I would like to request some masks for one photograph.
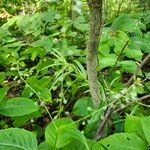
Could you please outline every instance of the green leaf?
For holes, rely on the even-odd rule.
[[[83,32],[88,31],[88,25],[89,24],[85,23],[85,20],[83,16],[80,16],[76,18],[74,23],[73,24],[76,28]]]
[[[137,135],[142,138],[145,142],[146,143],[148,142],[150,145],[150,117],[144,117],[142,118],[134,116],[129,116],[126,118],[125,125],[125,132],[129,133],[133,133]]]
[[[42,30],[41,25],[42,27],[41,15],[40,13],[36,13],[32,15],[28,15],[22,16],[24,17],[20,20],[17,20],[17,24],[21,31],[22,29],[25,33],[25,34],[29,35],[27,34],[31,34],[36,37],[42,33]]]
[[[30,132],[23,129],[14,128],[10,128],[8,129],[0,130],[0,149],[2,150],[6,149],[7,150],[37,150],[37,141],[34,135]]]
[[[38,147],[38,150],[53,150],[53,146],[52,148],[45,140],[44,142],[40,143]]]
[[[42,57],[45,55],[45,50],[41,49],[39,48],[41,47],[30,47],[26,49],[27,50],[22,53],[25,54],[29,55],[30,53],[31,57],[31,60],[34,61],[37,56]]]
[[[49,37],[44,37],[39,40],[35,41],[32,45],[34,47],[38,47],[36,48],[40,47],[45,49],[46,52],[47,50],[47,52],[52,50],[53,43],[52,40],[51,41]],[[40,50],[40,52],[41,52],[41,51]]]
[[[0,114],[6,116],[14,117],[16,116],[20,116],[28,114],[30,114],[37,111],[38,109],[38,105],[34,105],[36,104],[31,100],[26,98],[22,98],[18,97],[19,98],[14,98],[8,101],[4,106],[0,107]]]
[[[108,137],[101,141],[102,145],[104,145],[107,150],[119,150],[117,149],[126,150],[131,150],[129,149],[136,150],[145,150],[147,149],[146,145],[141,138],[140,138],[136,135],[135,134],[123,133],[118,133],[113,135],[112,135]]]
[[[86,116],[91,113],[88,109],[92,110],[94,108],[93,103],[91,98],[87,97],[82,97],[81,99],[77,100],[77,101],[74,106],[73,108],[73,112],[75,115],[84,116],[82,117]]]
[[[99,142],[91,141],[93,140],[88,140],[88,145],[89,143],[90,150],[104,150],[104,148],[99,140]]]
[[[150,116],[148,117],[146,117],[142,118],[142,127],[145,137],[148,142],[149,145],[150,143]]]
[[[75,139],[78,140],[85,145],[86,148],[89,149],[87,144],[86,139],[82,133],[78,130],[77,130],[76,126],[72,120],[70,119],[56,119],[58,120],[54,120],[54,122],[51,122],[47,127],[45,132],[45,136],[46,140],[51,146],[55,148],[59,148],[63,147],[67,145],[73,140]]]
[[[128,133],[133,133],[137,135],[142,138],[143,138],[144,133],[143,133],[141,121],[141,118],[134,116],[128,116],[125,121],[125,132]]]
[[[49,124],[46,128],[45,133],[46,142],[47,142],[53,147],[57,148],[56,146],[58,138],[59,132],[58,132],[60,127],[63,125],[65,125],[73,123],[74,122],[70,119],[66,119],[62,118],[64,119],[59,119],[55,120]],[[65,144],[66,144],[65,142],[67,142],[67,145],[69,141],[64,141]]]
[[[113,21],[111,28],[112,26],[112,29],[116,30],[131,31],[132,31],[135,26],[136,23],[134,19],[132,19],[129,15],[123,14],[125,15],[120,15],[119,17],[114,20],[114,23]]]
[[[0,83],[2,83],[4,81],[5,77],[5,73],[4,72],[0,72]]]
[[[140,61],[142,60],[142,55],[144,54],[140,51],[142,50],[131,49],[133,48],[129,48],[125,50],[125,56],[129,57],[127,58],[132,58],[137,60]]]
[[[109,55],[110,51],[110,46],[108,44],[102,43],[101,43],[99,47],[100,53],[105,56]]]
[[[147,82],[146,82],[145,86],[146,86],[149,91],[150,91],[150,81],[149,81]]]
[[[149,43],[150,39],[150,32],[147,32],[147,34],[144,34],[144,37],[142,41],[141,40],[142,44],[141,42],[141,47],[142,51],[146,53],[150,53],[150,41]]]
[[[54,19],[57,12],[55,10],[51,9],[47,10],[49,11],[43,13],[41,17],[43,21],[48,22],[52,22]]]
[[[31,98],[29,97],[33,96],[34,93],[28,85],[26,85],[23,90],[21,96],[22,97],[27,98]]]
[[[3,87],[5,88],[0,88],[0,105],[2,101],[5,96],[6,92],[7,94],[8,88],[9,87]]]
[[[61,149],[63,150],[86,150],[85,146],[83,144],[76,140],[73,141],[68,145],[65,147]],[[96,142],[91,140],[87,140],[90,150],[104,150],[104,149],[101,143],[100,142]]]
[[[100,69],[107,68],[105,67],[110,67],[114,66],[115,63],[117,59],[117,55],[113,54],[110,54],[105,57],[99,57],[99,61]]]
[[[134,73],[137,67],[137,64],[133,61],[128,60],[124,61],[120,61],[122,62],[118,63],[122,65],[122,69],[126,72],[130,73]],[[138,75],[142,76],[142,74],[141,69],[138,74]]]
[[[117,31],[116,36],[113,38],[112,43],[113,44],[115,45],[114,52],[119,55],[126,43],[126,42],[130,40],[128,36],[125,32],[121,31]],[[124,52],[125,50],[126,52],[127,47],[126,45]]]
[[[14,120],[13,125],[15,127],[20,127],[25,124],[25,123],[31,119],[37,118],[41,116],[40,112],[36,111],[38,112],[33,112],[33,113],[21,116],[13,117],[12,120]]]
[[[32,88],[36,91],[39,97],[43,100],[48,102],[52,102],[51,94],[49,89],[47,88],[50,81],[50,78],[48,77],[44,77],[39,80],[37,79],[33,76],[33,77],[28,78],[27,81]]]

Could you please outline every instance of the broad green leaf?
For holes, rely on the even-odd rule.
[[[115,45],[114,52],[119,55],[122,50],[124,47],[126,43],[126,42],[130,40],[128,36],[125,32],[121,31],[117,31],[116,36],[114,37],[112,41],[114,44]],[[126,46],[124,52],[127,48],[127,46]]]
[[[56,145],[58,148],[63,147],[67,144],[63,142],[68,142],[69,140],[69,143],[74,139],[78,140],[79,142],[83,143],[86,148],[86,150],[90,150],[89,149],[86,139],[82,133],[78,130],[77,129],[77,128],[71,125],[63,125],[65,126],[61,126],[59,130],[59,132],[58,139]]]
[[[105,57],[99,57],[99,63],[100,69],[107,68],[105,67],[110,67],[114,66],[115,63],[117,59],[117,55],[113,54],[110,54]]]
[[[53,146],[52,148],[45,140],[44,142],[40,143],[38,147],[38,150],[53,150]]]
[[[142,60],[142,55],[144,54],[140,51],[142,50],[131,49],[133,48],[129,48],[125,50],[125,56],[129,57],[127,58],[132,58],[137,60],[140,61]]]
[[[7,102],[4,106],[0,107],[0,113],[1,115],[13,117],[18,116],[27,115],[25,114],[30,114],[37,111],[38,109],[38,105],[37,105],[31,100],[26,98],[16,97],[18,98],[13,98]]]
[[[17,20],[17,24],[21,31],[22,29],[25,33],[26,34],[31,34],[36,37],[42,33],[42,28],[41,28],[42,26],[41,15],[40,13],[36,13],[32,15],[28,15],[24,16],[23,17],[21,20]]]
[[[142,118],[141,123],[142,121],[142,127],[146,140],[147,140],[149,145],[150,145],[150,116],[148,117],[146,117]]]
[[[148,81],[145,85],[150,92],[150,81]]]
[[[131,31],[132,31],[136,24],[135,20],[133,19],[128,15],[124,14],[125,15],[120,15],[119,17],[114,20],[114,23],[113,21],[111,28],[112,26],[112,29],[116,30]]]
[[[51,67],[56,66],[56,64],[54,64],[53,60],[49,58],[44,57],[46,58],[40,60],[36,67],[36,70],[39,71],[46,70]],[[50,80],[50,79],[49,78],[49,80]]]
[[[49,77],[44,77],[39,80],[37,79],[33,76],[33,77],[28,78],[27,81],[32,88],[36,91],[38,95],[43,101],[52,102],[51,94],[49,88],[48,90],[48,85],[50,81]]]
[[[81,99],[77,100],[77,101],[74,106],[73,109],[73,113],[76,115],[82,116],[86,116],[91,113],[90,110],[92,110],[94,108],[93,103],[91,98],[87,97],[82,97]]]
[[[44,57],[45,54],[45,50],[40,48],[40,47],[30,47],[28,49],[26,49],[26,51],[23,52],[23,54],[25,54],[25,55],[29,55],[29,56],[31,55],[31,59],[33,62],[37,56],[41,57],[41,58]],[[31,54],[29,55],[29,54]]]
[[[141,48],[143,52],[148,53],[150,53],[150,41],[149,43],[150,39],[150,32],[147,32],[147,34],[144,34],[144,37],[141,42],[143,42],[141,44]]]
[[[5,96],[6,92],[7,94],[8,88],[7,87],[1,88],[0,89],[0,105],[2,101]]]
[[[79,141],[88,149],[88,145],[86,141],[86,139],[82,133],[78,130],[77,129],[76,125],[74,123],[71,119],[59,119],[55,120],[53,121],[55,122],[51,122],[47,127],[45,131],[45,137],[47,142],[55,149],[63,147],[67,145],[73,140],[75,139]]]
[[[57,12],[55,10],[51,9],[47,10],[49,11],[43,13],[41,17],[43,21],[48,22],[52,22],[54,19]]]
[[[66,33],[68,31],[69,27],[71,27],[72,24],[72,20],[69,19],[65,21],[61,30],[62,33]],[[72,34],[71,35],[73,36]],[[72,33],[72,32],[71,32]]]
[[[83,144],[76,140],[73,141],[68,145],[65,147],[61,149],[63,150],[86,150],[85,146]],[[91,140],[87,140],[90,150],[104,150],[104,149],[101,143],[100,142],[96,142]]]
[[[80,17],[76,18],[74,23],[73,24],[76,28],[83,32],[86,31],[88,31],[88,25],[89,24],[85,23],[85,20],[83,16],[78,16]]]
[[[91,141],[93,140],[88,140],[88,145],[89,143],[90,150],[104,150],[104,148],[99,140],[99,142]]]
[[[58,132],[59,128],[63,125],[70,124],[74,122],[70,119],[58,119],[56,120],[55,120],[49,124],[46,128],[45,132],[45,136],[46,140],[51,146],[56,147],[57,140],[59,132],[58,134]]]
[[[134,134],[124,133],[119,133],[112,135],[108,137],[101,141],[102,145],[108,150],[117,150],[121,149],[122,150],[146,150],[147,148],[146,144],[144,142],[141,138]]]
[[[28,85],[26,85],[23,90],[21,96],[22,97],[27,98],[31,98],[29,97],[33,96],[34,93]]]
[[[105,56],[109,55],[110,51],[110,46],[107,44],[102,44],[104,43],[100,44],[99,49],[100,53]]]
[[[124,129],[125,127],[125,132],[128,133],[133,133],[137,135],[145,140],[143,135],[144,135],[142,128],[141,119],[141,118],[134,116],[127,116],[127,117],[125,121],[125,125]]]
[[[5,73],[4,72],[0,72],[0,84],[4,81],[5,77]]]
[[[122,69],[126,72],[131,73],[133,74],[135,71],[137,67],[137,64],[133,61],[127,60],[125,61],[120,61],[122,62],[118,63],[122,65]],[[142,76],[142,74],[141,69],[138,74],[138,75]]]
[[[34,42],[32,45],[34,47],[38,47],[36,48],[40,47],[45,49],[46,52],[47,50],[47,52],[52,50],[53,43],[52,40],[51,41],[49,37],[43,37],[43,38],[39,40]]]
[[[147,144],[147,141],[150,145],[150,117],[144,117],[142,118],[134,116],[129,116],[126,118],[125,125],[125,132],[129,133],[133,133],[137,135],[143,139]]]
[[[35,119],[41,116],[40,112],[38,110],[37,112],[33,112],[33,113],[21,116],[13,117],[12,120],[14,120],[13,125],[15,127],[20,127],[30,120],[31,119]]]
[[[37,141],[34,135],[30,132],[23,129],[14,128],[10,128],[8,129],[0,130],[0,149],[2,150],[6,150],[4,149],[9,150],[35,150],[39,149],[37,147]]]

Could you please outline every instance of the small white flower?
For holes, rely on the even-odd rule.
[[[86,124],[84,120],[82,123],[82,125],[85,125]]]
[[[58,118],[57,114],[55,117],[54,115],[54,119],[57,119]]]
[[[63,100],[63,103],[66,104],[67,104],[67,100]]]
[[[122,90],[121,91],[122,94],[125,94],[129,91],[125,88]]]
[[[87,109],[90,113],[92,110],[92,108],[91,107],[87,107]]]
[[[112,98],[117,99],[119,99],[123,96],[119,93],[116,94],[112,96],[114,97]]]
[[[69,111],[66,111],[65,114],[68,115],[70,114]]]
[[[33,123],[34,121],[34,119],[31,119],[30,122]]]

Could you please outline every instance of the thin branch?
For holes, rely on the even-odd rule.
[[[105,126],[112,113],[114,109],[110,107],[109,107],[104,115],[104,119],[102,120],[98,129],[97,128],[97,133],[95,137],[94,138],[95,141],[97,141],[103,138],[103,134]]]
[[[117,64],[125,49],[129,42],[128,40],[123,47],[115,63],[113,67],[109,72],[108,74],[109,74],[113,71]]]
[[[127,87],[129,87],[132,83],[134,79],[137,75],[139,71],[147,62],[150,58],[150,52],[143,60],[141,63],[136,69],[134,73],[125,85]]]
[[[115,113],[125,109],[135,103],[146,99],[150,98],[150,94],[148,95],[146,95],[139,98],[135,101],[131,101],[126,104],[125,107],[121,108],[116,107],[115,111],[112,113]]]
[[[98,141],[99,140],[103,138],[103,134],[105,126],[107,122],[111,116],[111,115],[124,109],[128,107],[137,102],[141,101],[145,99],[150,98],[150,94],[148,95],[147,95],[137,99],[137,101],[131,101],[126,104],[124,108],[120,108],[120,106],[118,102],[115,102],[114,105],[113,109],[110,105],[106,111],[106,113],[105,113],[103,118],[98,129],[97,132],[97,134],[94,138],[94,140]]]

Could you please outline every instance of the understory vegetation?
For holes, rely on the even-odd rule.
[[[97,48],[95,54],[97,60],[92,59],[91,61],[95,61],[95,75],[97,82],[91,80],[89,73],[94,75],[94,72],[87,71],[88,64],[87,53],[92,38],[90,33],[92,26],[91,24],[92,10],[99,7],[97,0],[92,1],[72,0],[31,0],[27,1],[21,0],[1,0],[0,3],[0,150],[100,150],[128,150],[132,149],[141,150],[146,150],[150,149],[150,50],[150,0],[109,0],[101,1],[102,8],[101,13],[102,17],[101,20],[100,33],[96,39],[99,41],[92,47]],[[99,93],[92,93],[94,89],[89,88],[90,82],[95,82]],[[99,101],[97,104],[93,98],[93,94],[99,96]]]

